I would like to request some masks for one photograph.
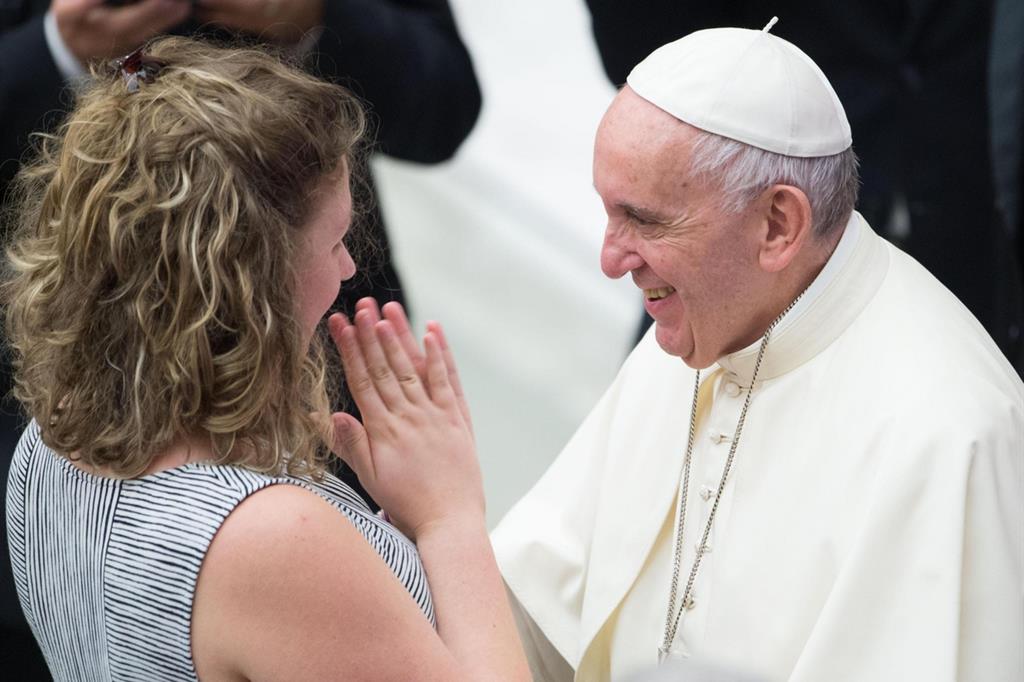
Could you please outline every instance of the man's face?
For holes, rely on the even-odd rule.
[[[612,104],[598,129],[594,161],[594,184],[604,203],[608,221],[601,257],[602,271],[612,279],[630,274],[636,286],[644,291],[645,307],[656,323],[656,338],[661,348],[695,368],[707,367],[724,354],[738,350],[756,339],[759,331],[751,325],[765,292],[758,292],[758,284],[765,284],[758,263],[757,220],[751,211],[734,216],[719,208],[718,193],[689,173],[690,146],[695,130],[639,97],[627,85]]]

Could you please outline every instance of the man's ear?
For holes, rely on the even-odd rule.
[[[779,184],[771,187],[763,193],[759,203],[763,211],[762,217],[765,227],[760,244],[759,257],[759,265],[767,272],[780,272],[790,264],[812,235],[813,219],[810,203],[805,193],[797,187]]]

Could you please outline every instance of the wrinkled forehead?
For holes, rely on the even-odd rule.
[[[645,191],[662,192],[678,190],[691,184],[690,167],[691,148],[698,130],[644,100],[626,85],[609,107],[599,126],[595,141],[594,162],[594,182],[599,192]]]
[[[636,94],[627,84],[616,96],[603,117],[598,131],[599,139],[602,134],[630,139],[633,143],[641,142],[659,147],[684,142],[695,129]]]

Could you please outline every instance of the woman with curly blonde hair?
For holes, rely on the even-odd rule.
[[[20,601],[55,679],[525,680],[525,666],[484,527],[482,493],[469,419],[442,331],[432,324],[419,351],[400,307],[361,301],[353,323],[334,315],[330,326],[366,424],[330,410],[325,355],[316,327],[355,267],[346,244],[366,122],[359,103],[342,88],[314,79],[275,56],[253,49],[225,48],[181,38],[165,38],[109,67],[99,67],[57,136],[43,139],[38,155],[19,175],[3,296],[18,397],[31,419],[12,462],[7,501],[10,547]],[[348,461],[394,522],[372,513],[354,491],[325,471],[332,449]]]

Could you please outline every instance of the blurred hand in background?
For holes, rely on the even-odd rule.
[[[50,8],[54,16],[60,35],[67,47],[80,63],[85,64],[94,59],[111,58],[129,53],[147,40],[180,24],[188,17],[192,9],[191,0],[146,0],[118,6],[108,4],[103,0],[52,0]]]
[[[202,24],[213,24],[221,27],[254,35],[262,39],[284,45],[296,44],[308,31],[323,23],[325,0],[195,0],[194,18]]]

